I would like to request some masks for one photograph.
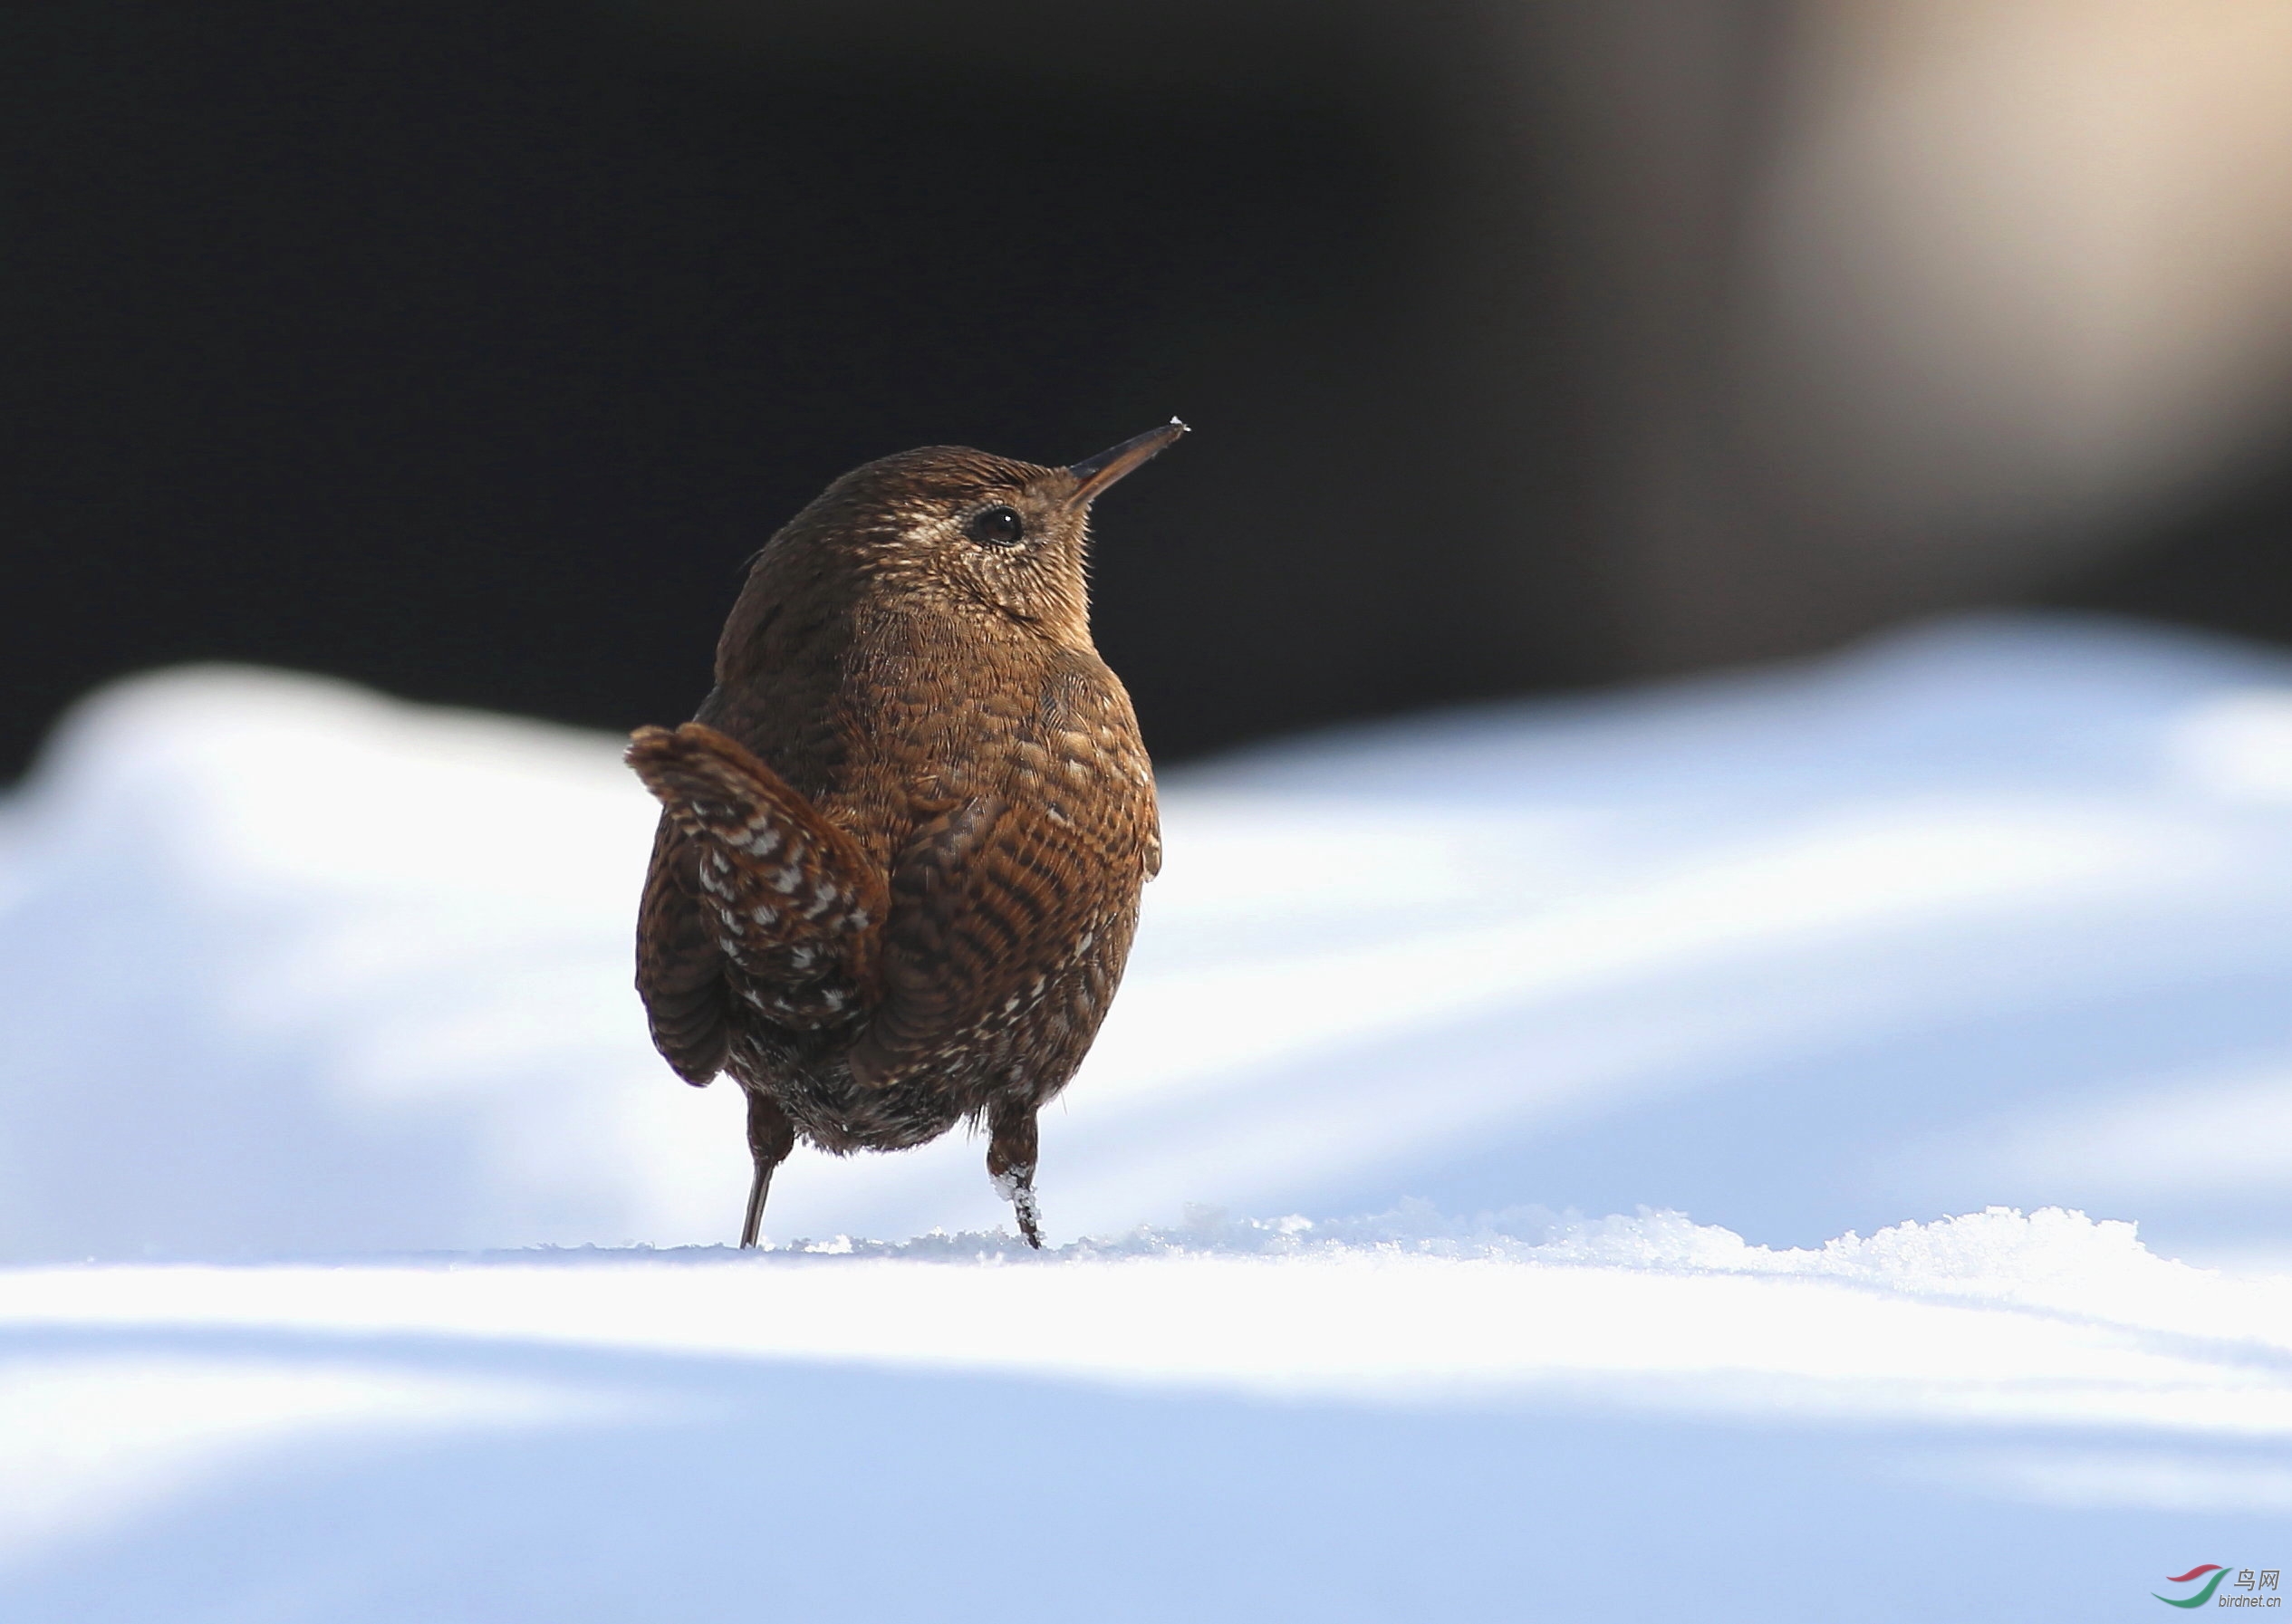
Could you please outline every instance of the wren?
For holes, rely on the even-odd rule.
[[[1086,586],[1087,519],[1098,495],[1188,432],[1177,419],[1068,467],[1041,466],[960,447],[926,447],[885,457],[842,476],[774,536],[756,557],[717,647],[714,687],[689,724],[637,730],[626,759],[663,806],[640,909],[636,976],[656,1048],[693,1085],[728,1071],[745,1091],[754,1174],[740,1244],[755,1246],[773,1173],[800,1138],[834,1155],[917,1147],[965,1120],[988,1131],[987,1170],[1030,1245],[1043,1244],[1036,1196],[1037,1111],[1070,1081],[1105,1016],[1129,956],[1141,889],[1161,864],[1154,779],[1128,695],[1092,643]]]

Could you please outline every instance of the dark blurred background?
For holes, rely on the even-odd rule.
[[[0,513],[8,635],[0,639],[0,774],[20,771],[60,707],[113,674],[216,657],[333,672],[398,693],[618,728],[689,714],[743,557],[833,474],[893,448],[944,441],[1064,462],[1179,413],[1200,432],[1100,513],[1100,637],[1165,757],[1329,718],[1815,650],[1899,619],[1979,602],[2071,602],[2291,638],[2292,22],[2274,8],[2064,0],[1858,8],[1741,0],[1563,6],[1336,0],[1092,5],[659,0],[311,5],[308,0],[56,0],[0,8],[0,317],[13,408]]]

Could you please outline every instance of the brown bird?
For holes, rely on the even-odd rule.
[[[1038,1110],[1072,1079],[1106,1014],[1130,950],[1141,887],[1160,867],[1152,773],[1126,691],[1094,650],[1088,622],[1085,531],[1093,499],[1188,431],[1175,420],[1069,467],[1039,466],[960,447],[924,447],[867,464],[834,481],[759,552],[718,642],[713,688],[689,724],[634,733],[626,758],[662,805],[637,933],[637,980],[656,1046],[680,1077],[698,1086],[728,1070],[746,1091],[754,1176],[740,1244],[755,1245],[772,1175],[800,1137],[835,1155],[920,1146],[964,1120],[989,1129],[988,1171],[1031,1245],[1043,1244],[1035,1190]]]

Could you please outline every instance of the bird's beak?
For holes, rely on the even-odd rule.
[[[1084,508],[1107,488],[1189,432],[1186,425],[1173,418],[1170,423],[1135,437],[1091,457],[1072,465],[1067,471],[1077,482],[1077,488],[1065,503],[1069,509]]]

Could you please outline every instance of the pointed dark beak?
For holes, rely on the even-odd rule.
[[[1074,464],[1066,470],[1078,481],[1075,492],[1067,499],[1067,507],[1078,509],[1086,506],[1107,488],[1189,433],[1188,427],[1175,418],[1168,424],[1135,437],[1093,456]]]

